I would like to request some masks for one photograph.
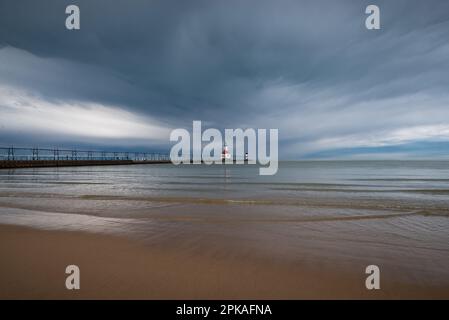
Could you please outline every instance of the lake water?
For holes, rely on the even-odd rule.
[[[0,223],[23,225],[47,229],[61,229],[124,234],[139,238],[151,245],[217,256],[246,258],[255,255],[262,255],[278,259],[300,260],[305,263],[338,264],[379,264],[406,280],[419,278],[440,284],[449,284],[449,161],[302,161],[298,162],[281,162],[278,173],[273,176],[259,176],[257,165],[146,165],[18,169],[0,171]]]

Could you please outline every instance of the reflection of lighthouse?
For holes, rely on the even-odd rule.
[[[222,160],[229,159],[230,159],[231,155],[229,152],[228,148],[229,147],[225,144],[222,151],[221,158]]]

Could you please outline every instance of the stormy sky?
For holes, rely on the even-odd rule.
[[[85,147],[138,150],[170,150],[169,133],[174,128],[191,128],[193,120],[202,120],[204,128],[279,128],[280,156],[285,159],[345,158],[368,159],[449,158],[449,1],[309,0],[212,0],[146,1],[58,0],[50,1],[0,0],[0,145]],[[70,4],[78,5],[81,12],[81,30],[70,31],[65,28],[65,7]],[[379,5],[381,12],[381,30],[365,29],[365,7],[370,4]]]

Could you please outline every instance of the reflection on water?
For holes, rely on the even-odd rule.
[[[215,256],[240,254],[244,257],[257,253],[285,259],[324,261],[335,259],[384,264],[407,270],[404,274],[410,277],[423,274],[436,281],[449,283],[449,171],[449,163],[442,161],[312,161],[308,162],[281,162],[276,176],[258,176],[258,166],[244,165],[152,165],[46,168],[34,168],[15,170],[0,170],[0,223],[27,225],[42,228],[77,230],[126,234],[138,237],[154,245],[169,246]]]

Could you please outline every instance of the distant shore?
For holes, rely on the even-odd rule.
[[[132,240],[120,237],[79,232],[47,231],[8,225],[0,225],[0,298],[5,299],[96,299],[100,298],[111,299],[298,299],[306,298],[331,299],[361,298],[365,299],[388,298],[449,298],[449,288],[445,287],[425,286],[421,287],[389,281],[383,281],[381,290],[375,292],[366,290],[364,286],[364,276],[349,264],[347,270],[336,268],[316,268],[289,261],[277,261],[269,259],[232,259],[214,258],[183,253],[179,250],[164,250],[153,248]],[[79,265],[81,272],[81,289],[69,291],[65,287],[65,267],[71,264]]]

